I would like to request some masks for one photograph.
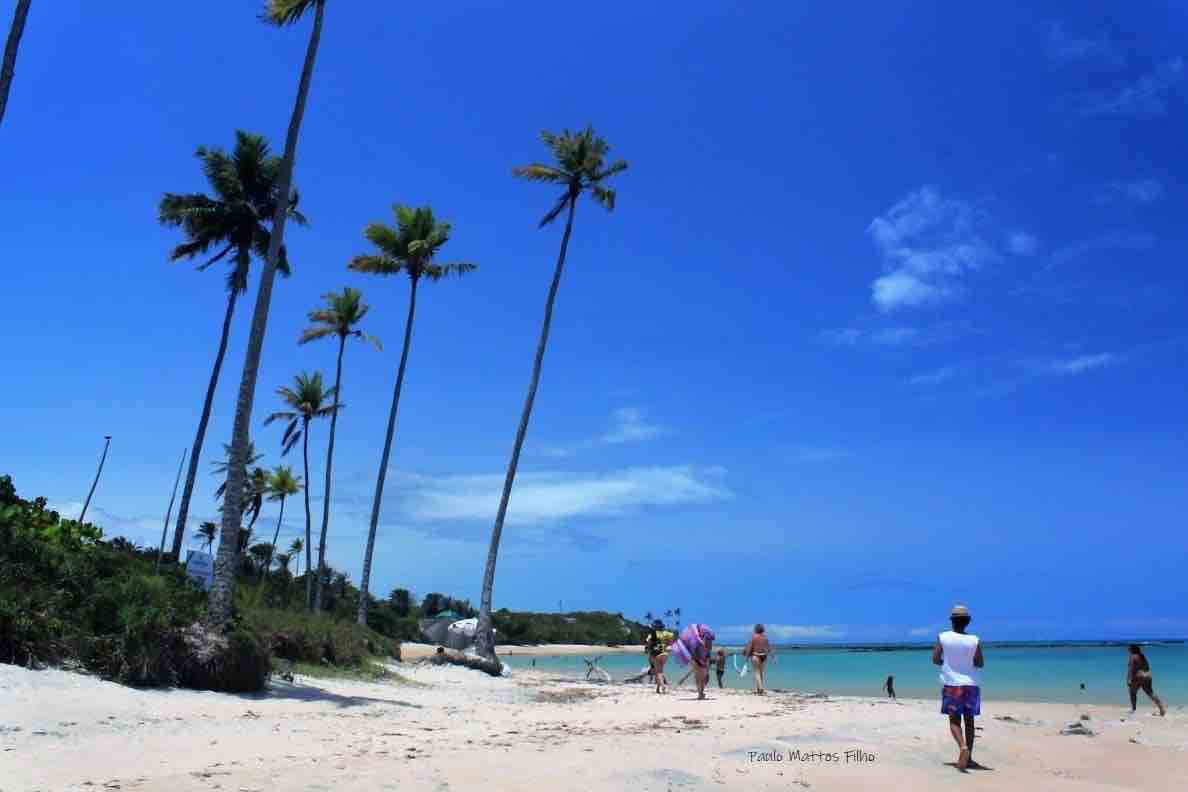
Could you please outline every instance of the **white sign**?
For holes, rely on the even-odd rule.
[[[189,550],[185,564],[187,575],[208,591],[213,583],[214,559],[210,554],[198,551]]]

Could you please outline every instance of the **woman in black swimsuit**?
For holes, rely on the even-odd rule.
[[[1138,645],[1130,645],[1129,650],[1130,654],[1128,662],[1127,681],[1132,710],[1133,714],[1137,707],[1137,693],[1140,688],[1149,696],[1159,709],[1159,714],[1163,717],[1166,713],[1166,708],[1162,701],[1153,691],[1153,680],[1149,663],[1147,659]]]

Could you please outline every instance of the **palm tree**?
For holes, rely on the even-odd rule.
[[[237,130],[235,149],[231,155],[217,148],[198,147],[196,154],[214,196],[201,193],[178,194],[166,193],[159,203],[159,220],[163,225],[182,228],[187,240],[174,248],[169,258],[173,261],[204,256],[214,248],[216,252],[197,267],[200,272],[229,256],[232,263],[226,278],[227,298],[219,344],[207,388],[193,446],[193,451],[179,507],[173,542],[173,554],[180,553],[212,404],[228,344],[232,321],[238,298],[247,291],[251,256],[264,257],[271,242],[271,234],[266,224],[275,211],[280,193],[277,188],[280,160],[270,154],[267,142],[260,136]],[[286,278],[291,271],[283,248],[277,268]],[[303,226],[306,219],[290,205],[289,216]]]
[[[20,40],[23,34],[30,6],[32,0],[17,0],[15,12],[6,44],[3,60],[0,64],[0,124],[3,121],[15,68],[15,63]]]
[[[247,554],[251,559],[262,580],[266,574],[271,562],[271,558],[274,550],[273,545],[265,543],[257,543],[248,548]]]
[[[208,553],[218,536],[218,525],[210,521],[202,522],[196,533],[203,541],[203,545]]]
[[[105,446],[103,450],[95,478],[84,503],[78,519],[79,524],[84,522],[86,513],[100,478],[110,444],[111,436],[105,436]]]
[[[250,533],[261,512],[264,498],[268,494],[269,480],[267,470],[258,466],[253,468],[248,478],[248,484],[241,507],[244,515],[249,517],[248,532]],[[230,448],[224,443],[224,450],[227,456],[223,461],[212,463],[216,474],[224,477],[223,483],[214,491],[216,500],[222,499],[226,489],[226,479],[230,466]],[[264,455],[255,451],[254,443],[249,442],[248,465],[255,465]],[[226,509],[225,502],[219,509]]]
[[[280,503],[280,510],[271,546],[275,548],[279,537],[279,533],[283,520],[284,505],[287,498],[300,492],[302,488],[302,478],[294,475],[291,466],[276,466],[273,471],[269,480],[268,500]],[[270,557],[265,568],[266,571],[271,568],[272,559]],[[286,560],[285,567],[289,564]]]
[[[296,388],[281,387],[276,391],[291,410],[274,412],[267,417],[264,424],[268,425],[278,420],[288,421],[282,440],[282,455],[287,455],[299,441],[303,441],[304,480],[309,482],[309,467],[308,452],[309,426],[312,420],[329,416],[343,405],[325,404],[335,396],[332,390],[328,391],[324,388],[321,373],[317,372],[311,375],[303,373],[295,377]],[[304,488],[306,525],[305,542],[307,571],[311,565],[311,517],[308,485]],[[313,608],[312,578],[307,583],[307,608]]]
[[[322,296],[327,306],[308,314],[309,321],[316,323],[301,334],[299,344],[330,337],[338,337],[338,345],[336,375],[326,462],[323,515],[318,552],[318,566],[320,570],[324,565],[331,499],[332,467],[337,418],[337,409],[341,395],[342,361],[347,339],[352,337],[372,343],[378,349],[382,349],[380,342],[375,338],[354,328],[368,313],[369,306],[363,303],[359,291],[345,286],[341,293],[328,293]],[[314,594],[314,609],[320,611],[322,600],[322,587],[319,581]]]
[[[451,224],[436,221],[431,207],[412,208],[396,204],[393,208],[398,226],[394,229],[377,222],[368,225],[363,235],[380,250],[380,254],[358,255],[351,260],[349,268],[354,271],[387,276],[405,273],[410,281],[410,298],[402,350],[373,502],[360,587],[360,601],[357,618],[360,625],[366,625],[369,581],[376,534],[386,474],[395,431],[398,408],[409,351],[415,314],[417,289],[422,276],[434,282],[452,274],[460,276],[476,269],[475,265],[463,262],[436,264],[433,259],[450,238]]]
[[[289,567],[293,557],[291,553],[275,553],[275,560],[278,570],[283,569],[286,573],[290,572]]]
[[[294,538],[289,547],[289,552],[297,562],[297,574],[300,575],[300,555],[305,545],[303,540],[299,537],[298,538]]]
[[[273,286],[280,256],[287,214],[283,205],[278,205],[273,215],[273,235],[269,245],[255,305],[233,423],[232,444],[234,465],[231,470],[228,485],[232,507],[224,511],[222,531],[229,536],[237,530],[240,518],[239,499],[245,486],[246,466],[242,461],[246,456],[255,393]],[[296,101],[290,118],[278,181],[278,195],[290,195],[297,144],[319,44],[326,0],[268,0],[264,16],[267,22],[279,26],[292,24],[301,19],[310,8],[316,10],[300,78]],[[214,625],[224,625],[231,616],[234,597],[235,577],[235,561],[229,549],[225,554],[221,545],[208,605],[208,621]]]
[[[493,530],[484,574],[476,636],[476,652],[492,660],[494,653],[491,617],[491,605],[494,577],[500,540],[520,455],[525,438],[539,381],[549,333],[554,304],[564,266],[578,198],[586,191],[608,211],[614,211],[616,192],[605,184],[608,179],[629,167],[623,159],[607,165],[608,144],[590,126],[577,134],[565,129],[560,136],[545,131],[540,136],[555,160],[554,165],[534,164],[513,168],[513,175],[532,181],[559,186],[563,189],[556,203],[540,221],[539,228],[554,221],[563,211],[567,211],[567,219],[556,267],[546,301],[544,317],[530,382],[507,471]]]

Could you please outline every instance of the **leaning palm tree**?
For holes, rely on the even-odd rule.
[[[301,334],[298,343],[303,344],[326,338],[335,337],[338,341],[336,376],[333,391],[333,411],[331,415],[326,461],[324,502],[318,554],[318,569],[324,568],[331,499],[332,466],[336,432],[337,410],[341,394],[342,364],[346,341],[352,337],[374,344],[378,350],[383,348],[376,338],[354,328],[368,313],[369,306],[362,302],[359,290],[345,287],[341,293],[328,293],[322,296],[326,303],[324,308],[310,312],[307,318],[315,323]],[[322,587],[319,580],[314,593],[314,611],[321,610],[322,596]]]
[[[387,469],[395,431],[398,408],[409,352],[416,306],[417,287],[423,277],[435,282],[451,274],[460,276],[476,269],[476,265],[464,262],[436,263],[433,259],[450,238],[451,224],[437,221],[430,207],[412,208],[396,204],[393,208],[398,226],[394,229],[380,223],[372,223],[364,230],[364,236],[379,249],[380,253],[355,256],[348,267],[355,271],[386,276],[406,273],[410,282],[410,298],[402,350],[375,491],[363,566],[357,619],[360,625],[366,625],[369,583],[375,540]]]
[[[270,547],[275,548],[279,537],[279,533],[283,520],[284,505],[287,498],[300,492],[302,488],[302,477],[294,475],[291,466],[276,466],[270,476],[269,485],[268,500],[280,503],[279,513],[273,540]],[[271,568],[272,560],[270,556],[265,567],[266,572]],[[285,567],[289,564],[286,560]]]
[[[231,469],[228,484],[231,507],[224,512],[222,530],[225,536],[238,531],[240,497],[245,486],[246,466],[242,461],[246,454],[256,387],[273,287],[283,239],[287,214],[283,205],[279,205],[273,215],[273,231],[260,281],[237,399],[232,434],[232,456],[236,463]],[[271,25],[282,26],[296,23],[312,8],[315,14],[300,78],[296,100],[289,123],[278,181],[278,195],[290,195],[297,145],[320,39],[326,0],[268,0],[264,17]],[[221,547],[208,604],[208,621],[213,625],[224,625],[231,616],[234,597],[235,577],[235,561],[229,549],[225,554]]]
[[[32,0],[17,0],[14,16],[7,39],[3,59],[0,63],[0,124],[3,120],[15,69],[15,63],[20,40],[23,34],[30,6]]]
[[[208,553],[218,536],[218,525],[210,521],[206,521],[201,524],[196,533],[203,541],[203,546]]]
[[[311,375],[303,372],[295,377],[295,390],[282,386],[276,392],[291,409],[271,413],[263,424],[268,425],[280,419],[288,422],[282,438],[282,455],[287,455],[299,441],[303,443],[304,480],[309,482],[309,426],[313,420],[330,416],[343,405],[326,404],[334,397],[333,390],[325,390],[320,371]],[[305,539],[307,570],[311,565],[311,516],[308,485],[304,490],[306,526]],[[307,608],[313,608],[312,578],[307,583]]]
[[[528,391],[520,419],[493,529],[484,573],[476,637],[476,649],[479,654],[490,659],[494,658],[491,610],[494,577],[500,541],[509,501],[538,386],[549,333],[554,303],[561,279],[578,199],[586,191],[609,212],[614,209],[616,192],[605,184],[608,179],[629,166],[622,160],[607,164],[608,144],[589,127],[577,134],[565,129],[560,136],[545,131],[540,136],[554,158],[554,165],[534,164],[513,168],[515,177],[562,187],[562,191],[557,201],[539,223],[539,228],[550,224],[564,211],[567,215],[560,251],[546,302],[544,316]]]
[[[212,405],[227,347],[237,300],[247,290],[252,256],[264,257],[272,240],[268,224],[278,203],[279,158],[271,155],[266,140],[260,136],[237,130],[235,149],[230,155],[221,149],[198,147],[196,155],[213,193],[165,194],[159,204],[159,221],[166,226],[182,228],[187,240],[174,248],[170,256],[172,261],[202,257],[214,250],[213,254],[198,266],[199,272],[226,258],[230,263],[225,285],[227,297],[219,343],[196,432],[191,459],[179,507],[173,540],[174,556],[180,552]],[[277,269],[287,278],[290,271],[286,255],[282,248]],[[288,216],[305,225],[305,218],[291,206]]]

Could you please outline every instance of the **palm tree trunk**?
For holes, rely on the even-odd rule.
[[[311,513],[309,494],[309,486],[304,487],[305,517],[306,528],[305,532],[306,568],[306,610],[312,610],[313,602],[313,580],[308,571],[312,568]],[[309,481],[308,443],[309,433],[309,422],[307,418],[304,422],[303,437],[303,453],[305,482]]]
[[[159,572],[160,565],[163,554],[169,524],[173,506],[176,498],[178,485],[188,450],[183,450],[183,456],[179,463],[179,467],[175,479],[175,483],[163,525],[162,533],[157,560],[156,561],[155,572]]]
[[[0,67],[0,123],[3,122],[12,81],[14,76],[15,63],[20,40],[23,34],[30,6],[32,0],[17,0],[15,13],[7,40],[2,63]]]
[[[280,498],[280,511],[274,535],[273,541],[270,547],[264,574],[261,578],[265,577],[270,569],[276,544],[279,537],[279,532],[282,524],[285,501],[285,497]]]
[[[403,345],[381,461],[371,515],[360,586],[360,596],[357,619],[359,625],[366,626],[369,586],[374,547],[387,468],[395,431],[398,409],[410,346],[415,313],[418,278],[412,278],[411,283],[410,300]]]
[[[491,612],[493,585],[500,540],[520,455],[525,438],[540,378],[544,354],[546,349],[555,299],[560,283],[573,224],[577,195],[571,193],[566,226],[554,275],[547,298],[543,323],[536,353],[531,380],[518,428],[494,526],[482,584],[480,608],[476,632],[476,652],[482,656],[494,658],[494,641],[492,631]]]
[[[228,344],[231,327],[239,290],[232,288],[229,295],[218,350],[208,385],[204,403],[193,446],[193,451],[179,507],[179,512],[175,529],[172,552],[175,559],[179,558],[184,538],[190,503],[197,476],[204,439],[212,408],[212,404]]]
[[[299,89],[288,129],[278,182],[279,198],[273,220],[270,242],[258,292],[234,417],[230,459],[221,532],[222,541],[215,565],[214,582],[211,589],[208,607],[208,621],[215,625],[224,625],[231,617],[234,597],[235,579],[235,552],[247,472],[246,467],[251,416],[271,297],[289,204],[298,138],[307,100],[323,24],[325,1],[319,0],[299,83]]]
[[[84,522],[86,513],[98,483],[110,444],[111,436],[105,436],[105,445],[98,468],[97,473],[81,511],[78,521],[80,524]]]
[[[322,587],[321,583],[325,562],[325,556],[331,500],[332,464],[342,376],[342,363],[345,346],[346,336],[340,336],[340,347],[338,352],[334,395],[328,444],[325,477],[325,492],[318,558],[319,575],[315,590],[315,610],[320,610],[322,602]]]

